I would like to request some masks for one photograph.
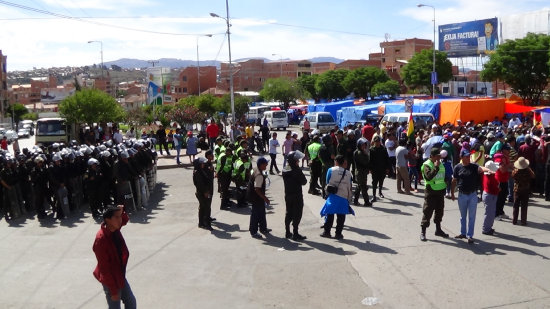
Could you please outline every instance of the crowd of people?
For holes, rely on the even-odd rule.
[[[35,146],[29,149],[24,147],[21,152],[12,153],[3,151],[0,157],[0,191],[1,211],[6,220],[12,220],[23,217],[36,215],[39,220],[51,218],[62,220],[66,218],[72,213],[84,211],[87,206],[93,217],[99,219],[105,207],[115,203],[125,205],[127,211],[135,211],[146,207],[149,195],[156,182],[156,165],[157,155],[149,140],[128,139],[118,143],[112,139],[101,143],[78,144],[74,139],[69,144],[55,143],[48,146]]]
[[[230,200],[235,197],[237,207],[252,207],[250,232],[253,237],[262,238],[260,234],[268,231],[265,221],[265,208],[270,202],[265,197],[265,182],[270,175],[282,174],[276,162],[278,153],[283,155],[282,177],[285,183],[285,199],[287,206],[287,215],[285,219],[286,237],[299,240],[305,238],[297,232],[303,205],[301,186],[307,184],[300,175],[305,164],[310,170],[308,193],[322,196],[326,201],[320,215],[326,218],[321,236],[329,238],[335,214],[337,218],[335,237],[341,239],[345,215],[354,213],[352,205],[369,207],[384,197],[384,181],[386,177],[396,179],[397,192],[404,195],[418,194],[419,185],[424,187],[424,202],[420,239],[426,241],[426,231],[433,215],[436,228],[435,236],[450,237],[441,228],[445,199],[459,200],[461,233],[455,237],[473,242],[477,203],[483,201],[485,211],[482,233],[493,235],[493,220],[510,220],[514,224],[527,225],[527,212],[529,196],[538,195],[550,202],[550,129],[514,117],[510,119],[496,119],[477,124],[471,121],[464,124],[459,120],[454,124],[431,124],[427,127],[416,126],[413,135],[407,135],[407,123],[379,123],[375,125],[350,125],[345,128],[335,128],[323,134],[317,130],[304,130],[300,138],[296,132],[286,131],[284,141],[280,143],[275,132],[271,132],[262,122],[255,133],[254,124],[232,125],[230,133],[239,132],[239,135],[226,135],[218,129],[215,134],[208,133],[209,142],[213,143],[205,157],[196,159],[194,178],[199,197],[199,227],[212,229],[210,211],[216,177],[221,200],[221,209],[230,209],[233,204]],[[506,200],[514,205],[511,217],[503,212]],[[253,165],[253,155],[261,156]],[[295,225],[291,232],[289,225],[293,220]],[[284,177],[292,171],[294,177]],[[231,188],[232,181],[235,185],[232,195]]]

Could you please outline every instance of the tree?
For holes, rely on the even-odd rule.
[[[70,122],[79,123],[97,123],[116,122],[122,120],[125,114],[123,108],[118,104],[114,98],[99,90],[95,89],[83,89],[68,97],[61,101],[59,105],[59,113]]]
[[[428,89],[432,96],[435,95],[432,93],[431,74],[433,67],[433,49],[425,49],[420,52],[415,54],[403,68],[401,72],[401,75],[406,85],[413,89],[424,87]],[[436,51],[436,70],[438,77],[438,82],[448,82],[452,77],[452,63],[447,58],[446,53],[438,51]]]
[[[355,97],[359,97],[367,99],[371,91],[372,87],[378,83],[387,81],[390,79],[386,72],[379,68],[373,67],[363,67],[351,71],[344,79],[342,82],[342,85],[348,93],[354,92]]]
[[[194,100],[195,108],[196,106],[199,111],[206,113],[208,115],[213,115],[216,111],[216,103],[218,99],[219,98],[217,98],[211,94],[206,94],[204,95],[186,98],[188,100]]]
[[[193,124],[202,122],[206,117],[206,113],[199,111],[199,109],[192,105],[178,104],[166,114],[166,118],[170,121],[177,122],[180,126],[184,127],[188,124]]]
[[[400,94],[401,89],[400,85],[397,81],[393,80],[387,80],[389,81],[381,82],[376,84],[372,87],[371,92],[372,96],[378,96],[387,95],[393,97],[399,94]]]
[[[239,95],[234,95],[235,109],[235,115],[237,119],[244,115],[248,112],[249,108],[249,104],[253,101],[248,97],[243,96]],[[226,94],[216,102],[216,110],[224,112],[227,114],[231,112],[231,106],[230,95]]]
[[[329,99],[335,99],[344,98],[350,93],[343,87],[342,83],[350,71],[345,69],[340,69],[336,70],[330,70],[325,72],[318,77],[315,84],[315,88],[317,93],[321,98]]]
[[[481,79],[488,81],[501,80],[508,84],[525,102],[529,102],[534,105],[538,105],[544,90],[547,86],[550,72],[550,36],[543,34],[528,33],[525,38],[507,41],[499,46],[494,53],[490,55],[490,59],[485,65],[481,73]]]
[[[29,113],[28,109],[22,104],[20,103],[17,103],[10,105],[6,111],[6,115],[11,118],[13,114],[13,119],[16,124],[20,122],[23,118],[24,115]]]
[[[315,86],[315,84],[319,76],[318,74],[309,75],[305,75],[305,74],[298,77],[295,82],[297,86],[298,90],[298,93],[299,97],[304,98],[311,98],[317,101],[319,98]]]
[[[298,97],[298,90],[295,83],[289,79],[284,77],[278,78],[271,78],[266,80],[260,93],[263,98],[267,100],[271,100],[283,102],[285,106],[284,108],[287,109],[290,102],[294,100]]]
[[[151,110],[148,110],[147,107],[139,107],[139,108],[128,110],[125,117],[126,122],[132,125],[137,126],[149,124],[152,120]]]

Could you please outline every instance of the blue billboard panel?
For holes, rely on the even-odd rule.
[[[439,50],[446,52],[449,57],[459,57],[476,56],[482,54],[490,54],[498,47],[498,21],[496,17],[491,19],[487,19],[461,23],[442,25],[439,26]]]

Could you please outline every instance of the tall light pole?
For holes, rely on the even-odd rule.
[[[88,43],[100,43],[101,62],[101,69],[102,77],[104,76],[103,71],[104,64],[103,63],[103,45],[102,41],[88,41]]]
[[[229,13],[228,0],[226,0],[226,18],[222,17],[217,14],[213,13],[210,13],[210,16],[223,19],[226,21],[227,29],[228,42],[229,64],[229,68],[230,90],[231,112],[232,114],[232,124],[236,123],[235,122],[235,108],[234,95],[233,80],[232,67],[231,52],[230,29],[231,23],[230,25]]]
[[[200,77],[200,71],[199,52],[199,37],[203,36],[208,37],[212,37],[212,34],[205,34],[196,37],[196,43],[197,61],[197,67],[198,85],[198,96],[202,95],[201,94]]]
[[[271,55],[274,56],[279,56],[280,58],[280,77],[284,76],[283,75],[283,65],[282,56],[283,55],[279,54],[274,53],[274,54]]]
[[[434,100],[435,98],[435,86],[437,82],[437,78],[436,67],[435,62],[436,64],[436,59],[435,40],[436,36],[435,15],[435,7],[431,5],[423,4],[418,4],[417,7],[431,7],[433,10],[433,69],[431,78],[432,84],[432,90]]]

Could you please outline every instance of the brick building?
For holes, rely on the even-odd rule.
[[[395,71],[400,73],[401,69],[406,63],[406,61],[411,59],[415,54],[425,49],[431,49],[433,46],[433,42],[429,40],[413,38],[411,39],[399,40],[380,43],[381,50],[381,54],[371,54],[374,58],[380,56],[381,64],[381,68],[387,71]]]
[[[176,102],[180,99],[192,95],[197,95],[211,88],[216,88],[217,70],[215,66],[201,66],[200,68],[196,67],[186,67],[180,72],[176,81],[169,83],[167,91],[169,95],[171,95],[174,102]],[[199,87],[199,75],[200,77],[200,90]]]

